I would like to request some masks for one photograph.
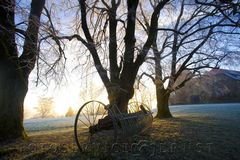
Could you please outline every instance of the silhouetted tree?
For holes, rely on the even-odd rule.
[[[32,0],[30,13],[28,20],[27,28],[25,31],[15,27],[20,24],[15,24],[15,9],[16,1],[12,0],[1,0],[0,3],[0,111],[0,139],[5,140],[9,138],[25,137],[26,133],[25,135],[23,124],[23,104],[28,88],[28,79],[29,75],[33,69],[38,53],[38,35],[40,23],[40,17],[46,0]],[[24,44],[22,50],[22,54],[19,54],[20,50],[18,50],[15,40],[17,35],[21,35],[24,39]]]
[[[71,106],[70,108],[69,106],[67,113],[64,115],[67,117],[71,117],[75,115],[74,111]]]
[[[40,98],[39,101],[38,106],[34,109],[36,109],[39,117],[43,118],[47,118],[53,116],[53,108],[54,102],[52,97],[48,97],[46,98]]]
[[[158,28],[158,38],[155,39],[152,49],[153,53],[152,57],[147,57],[154,62],[155,71],[154,75],[143,73],[152,79],[156,86],[157,104],[158,111],[156,117],[161,118],[165,118],[172,117],[169,107],[169,97],[172,92],[181,88],[191,79],[195,76],[200,74],[202,69],[210,68],[214,68],[220,64],[224,59],[231,54],[224,49],[224,43],[219,39],[223,39],[224,35],[235,35],[235,39],[239,34],[239,29],[237,25],[229,20],[229,18],[234,19],[239,19],[239,13],[234,14],[228,13],[228,18],[222,14],[223,7],[221,11],[210,5],[197,4],[186,0],[175,1],[174,9],[169,8],[167,12],[163,12],[169,17],[168,23]],[[146,31],[149,32],[149,23],[147,19],[145,19],[143,25]],[[142,9],[142,14],[146,13]],[[225,7],[225,11],[229,9]]]
[[[143,38],[136,41],[136,26],[138,22],[136,17],[139,16],[137,9],[139,5],[139,0],[127,0],[127,2],[119,0],[115,0],[107,1],[103,0],[99,1],[93,1],[79,0],[80,12],[81,17],[80,21],[76,26],[76,34],[69,36],[62,36],[57,38],[62,39],[70,39],[68,40],[76,39],[84,44],[92,56],[96,69],[105,87],[106,87],[110,104],[116,104],[122,112],[127,112],[128,101],[133,97],[134,91],[133,87],[135,82],[136,76],[140,66],[142,65],[149,50],[156,37],[158,21],[160,12],[169,1],[170,0],[163,0],[156,2],[156,5],[152,11],[152,15],[148,17],[150,22],[149,26],[150,32],[144,35],[145,42],[142,42]],[[106,66],[106,58],[103,57],[107,57],[107,61],[109,61],[109,65]],[[146,1],[146,5],[150,5],[151,2]],[[80,20],[78,16],[76,20]]]

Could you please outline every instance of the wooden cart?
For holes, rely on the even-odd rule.
[[[142,132],[151,126],[153,119],[152,113],[146,105],[135,102],[129,104],[128,109],[128,113],[122,113],[116,105],[106,105],[102,102],[93,100],[85,103],[79,110],[76,116],[74,127],[74,132],[75,140],[80,151],[85,150],[83,144],[86,140],[87,136],[87,141],[91,141],[102,140],[105,138],[112,138],[112,140],[116,142],[119,138],[123,138],[132,136],[141,132]],[[82,138],[85,137],[85,140]],[[94,138],[95,135],[95,140]]]

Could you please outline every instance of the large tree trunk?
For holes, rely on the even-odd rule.
[[[110,105],[115,105],[117,106],[119,111],[115,111],[118,112],[127,113],[129,100],[132,98],[134,93],[133,86],[127,89],[125,88],[127,87],[121,87],[123,88],[117,87],[111,90],[112,91],[108,93],[108,97],[109,99]]]
[[[14,19],[14,11],[15,1],[8,2],[6,1],[0,1],[0,11],[1,15],[0,22],[0,66],[0,141],[20,137],[25,137],[25,134],[23,126],[23,106],[24,98],[26,94],[27,90],[27,82],[20,70],[15,40]]]
[[[34,66],[37,54],[37,46],[38,36],[40,21],[40,17],[43,7],[45,3],[45,0],[32,0],[30,13],[29,17],[28,28],[24,33],[25,37],[23,51],[20,57],[17,53],[17,47],[15,41],[15,35],[16,33],[14,21],[15,7],[15,1],[10,1],[4,0],[0,2],[0,67],[0,141],[10,139],[19,138],[23,138],[26,136],[23,125],[23,107],[24,99],[26,95],[28,88],[28,77]]]
[[[115,95],[109,95],[109,96],[110,105],[114,106],[113,105],[117,106],[119,111],[116,111],[117,112],[127,113],[128,105],[128,101],[129,103],[130,98],[124,94],[120,94],[116,93]]]
[[[0,60],[0,111],[1,109],[0,116],[0,141],[8,139],[12,139],[20,137],[24,138],[26,136],[23,125],[23,107],[24,99],[26,95],[27,91],[27,81],[25,77],[21,75],[21,73],[16,66],[12,64],[8,64],[11,62],[5,62],[7,61]]]
[[[156,118],[171,118],[172,116],[172,115],[169,109],[169,102],[168,104],[170,94],[168,93],[167,92],[165,89],[162,89],[156,88],[157,100],[157,113]]]
[[[158,51],[157,44],[155,41],[153,44],[153,50],[155,58],[155,79],[154,81],[156,89],[157,103],[157,113],[156,118],[168,118],[172,117],[172,116],[169,109],[169,105],[168,101],[169,101],[170,94],[167,89],[164,88],[163,75],[161,63],[161,56],[159,53],[163,52],[162,51]]]
[[[126,113],[127,113],[128,108],[128,104],[129,100],[133,97],[134,93],[134,85],[138,69],[139,68],[131,67],[125,67],[123,71],[120,78],[120,82],[117,85],[113,86],[107,88],[110,105],[117,105],[118,108],[121,112]]]

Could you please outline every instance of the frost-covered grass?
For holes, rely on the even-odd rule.
[[[50,131],[67,129],[72,128],[74,125],[75,120],[75,116],[71,117],[69,117],[53,118],[29,119],[24,121],[24,126],[27,131],[28,132],[30,133],[42,131]],[[94,116],[89,115],[88,117],[86,114],[86,117],[82,116],[78,117],[82,121],[78,121],[78,126],[81,125],[84,127],[84,126],[89,125],[89,120],[92,124],[93,122],[97,123],[98,121],[98,119],[102,118],[102,115]],[[87,117],[88,119],[85,118]]]
[[[149,159],[172,160],[204,160],[208,159],[215,160],[239,160],[240,156],[240,124],[240,104],[206,104],[202,105],[185,105],[171,106],[171,110],[174,116],[174,118],[160,120],[155,118],[153,124],[145,134],[140,134],[124,141],[121,146],[128,144],[136,144],[141,147],[141,152],[132,152],[129,149],[127,153],[124,147],[116,152],[113,150],[106,150],[105,142],[101,143],[101,148],[104,152],[92,148],[86,152],[82,153],[79,152],[74,139],[72,127],[74,119],[74,117],[68,118],[63,118],[39,120],[29,120],[25,121],[25,126],[28,125],[30,133],[37,133],[35,134],[30,134],[29,139],[26,141],[18,140],[13,142],[2,144],[0,142],[0,159],[7,160],[24,159],[24,160],[47,159],[112,159]],[[37,132],[37,128],[39,130],[47,129],[47,131]],[[61,129],[71,127],[68,129]],[[50,130],[48,129],[53,129],[56,131]]]
[[[63,117],[59,118],[46,118],[32,119],[28,119],[24,121],[24,126],[28,133],[29,132],[44,131],[49,130],[53,130],[57,129],[68,128],[73,127],[74,123],[75,117]]]
[[[176,105],[170,106],[170,111],[172,112],[173,116],[182,115],[187,115],[204,116],[208,116],[226,119],[230,119],[232,120],[238,118],[240,114],[240,103],[227,103],[223,104],[219,103],[220,104],[203,104],[185,105]],[[156,112],[156,108],[152,111]]]
[[[178,105],[170,106],[170,109],[174,117],[175,116],[181,115],[208,116],[215,117],[225,119],[238,120],[240,113],[240,103],[233,103],[231,104],[208,104],[188,105]],[[70,128],[74,126],[74,123],[75,117],[63,117],[59,118],[54,118],[34,119],[28,119],[24,121],[24,126],[28,133],[29,132],[46,131],[66,128]],[[156,112],[156,109],[152,111]]]

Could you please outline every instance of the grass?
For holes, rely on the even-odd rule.
[[[0,159],[7,160],[23,159],[24,160],[51,159],[122,159],[158,159],[175,160],[182,159],[186,160],[195,159],[203,160],[207,159],[216,160],[238,160],[240,157],[240,127],[237,121],[232,121],[229,119],[220,119],[208,116],[190,115],[180,115],[176,115],[175,118],[160,120],[155,118],[151,128],[150,127],[146,132],[131,138],[119,140],[112,149],[112,146],[103,142],[99,145],[90,147],[87,152],[80,153],[74,141],[73,132],[72,128],[67,129],[60,131],[48,132],[40,132],[29,135],[29,139],[25,141],[19,140],[12,142],[0,144]]]

